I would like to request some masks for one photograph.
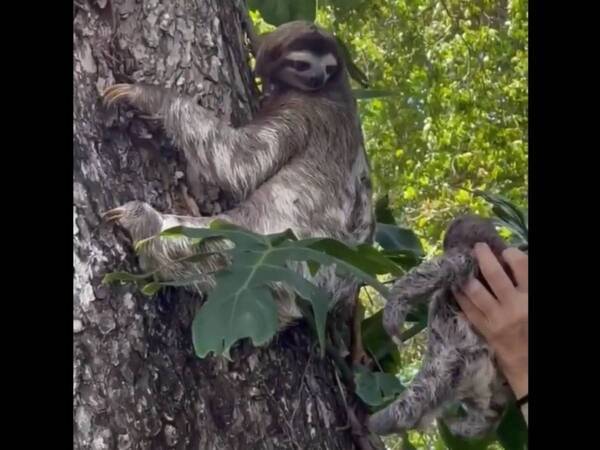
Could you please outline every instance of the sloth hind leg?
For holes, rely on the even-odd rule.
[[[476,407],[466,407],[466,415],[463,417],[447,417],[443,419],[445,423],[453,434],[467,438],[481,437],[491,430],[498,417],[498,416],[493,410]]]
[[[426,421],[436,416],[438,410],[451,400],[453,389],[464,372],[464,365],[458,355],[443,355],[427,360],[411,384],[400,394],[400,398],[384,409],[376,413],[369,418],[369,429],[378,435],[384,435],[416,428],[422,428],[427,426]]]

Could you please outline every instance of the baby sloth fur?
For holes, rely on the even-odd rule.
[[[428,346],[422,366],[412,382],[394,403],[370,417],[368,423],[370,430],[381,435],[397,433],[416,428],[425,428],[435,419],[441,417],[453,433],[465,437],[482,436],[497,426],[505,406],[513,398],[507,383],[496,365],[493,352],[482,336],[477,333],[463,315],[459,315],[460,309],[453,295],[453,289],[460,289],[472,276],[476,276],[485,286],[489,287],[479,272],[477,263],[471,252],[477,242],[487,243],[514,282],[511,271],[502,259],[502,252],[507,246],[496,231],[492,221],[475,216],[465,216],[455,220],[448,228],[444,242],[444,254],[413,269],[393,285],[391,301],[385,305],[383,323],[386,330],[398,343],[400,329],[410,309],[420,302],[429,302],[428,327]],[[462,416],[448,415],[449,408],[457,403],[461,405],[464,412]]]

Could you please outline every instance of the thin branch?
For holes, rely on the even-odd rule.
[[[426,324],[421,323],[417,323],[407,330],[400,334],[399,339],[403,342],[415,336],[416,335],[425,328],[426,328]]]
[[[250,16],[248,7],[247,2],[244,2],[244,7],[242,13],[242,24],[246,32],[250,45],[252,54],[256,57],[259,46],[259,38],[255,30],[254,25]]]
[[[471,47],[462,35],[459,20],[452,14],[447,5],[445,0],[439,0],[448,15],[453,22],[458,33],[459,38],[462,40],[466,47],[468,52],[467,65],[467,71],[462,80],[463,82],[467,79],[470,74],[471,66],[471,58],[475,56],[473,56],[473,51]]]

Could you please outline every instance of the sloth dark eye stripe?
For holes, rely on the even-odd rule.
[[[310,68],[310,64],[308,62],[299,60],[288,60],[287,65],[299,71],[305,71],[309,69]]]

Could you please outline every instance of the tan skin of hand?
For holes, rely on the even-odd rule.
[[[476,244],[474,254],[478,261],[482,274],[493,292],[489,292],[483,284],[474,278],[465,285],[462,292],[455,292],[455,296],[465,316],[484,337],[495,352],[499,366],[517,398],[521,398],[528,393],[528,255],[515,248],[509,248],[504,251],[502,256],[512,271],[516,282],[516,287],[512,282],[490,249],[486,244]]]

